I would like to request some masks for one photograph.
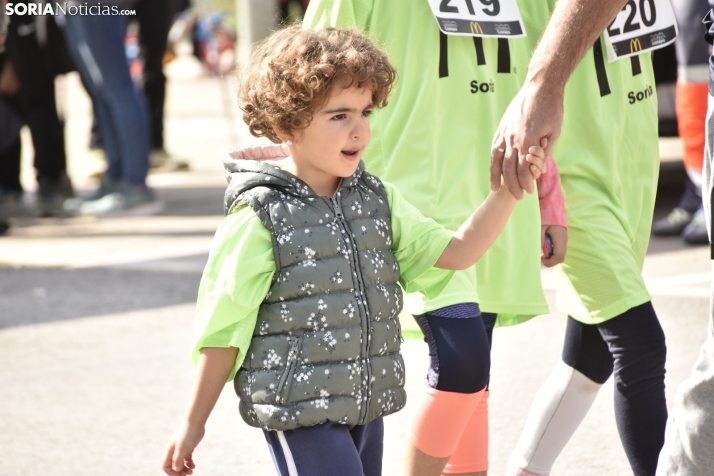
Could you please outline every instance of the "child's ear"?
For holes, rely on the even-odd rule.
[[[288,143],[288,142],[292,143],[294,139],[294,135],[285,132],[280,129],[273,123],[272,125],[275,133],[278,138],[284,143]]]

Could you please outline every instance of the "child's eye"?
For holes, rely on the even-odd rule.
[[[372,109],[368,109],[364,111],[363,112],[363,116],[367,117],[371,115],[373,111]]]
[[[334,116],[330,119],[333,120],[338,121],[342,120],[346,118],[346,114],[339,114]]]

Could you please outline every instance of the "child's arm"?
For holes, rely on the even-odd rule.
[[[204,436],[205,430],[205,424],[219,396],[236,361],[239,349],[234,347],[223,348],[207,347],[201,350],[192,392],[187,410],[183,421],[172,437],[167,447],[162,467],[166,474],[173,476],[184,476],[192,474],[195,467],[192,457],[193,451]]]
[[[461,270],[466,269],[474,265],[493,243],[499,235],[506,224],[517,201],[506,187],[502,187],[496,192],[491,192],[487,198],[457,231],[434,266],[443,269]],[[526,158],[531,164],[531,171],[535,180],[539,177],[544,164],[544,150],[540,147],[534,146],[529,149],[529,153]]]

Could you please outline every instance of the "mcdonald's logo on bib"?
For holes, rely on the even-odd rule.
[[[637,51],[641,51],[643,49],[642,46],[641,42],[639,38],[635,38],[631,39],[629,44],[630,48],[630,53],[633,53]]]
[[[476,34],[483,35],[483,30],[482,28],[478,22],[472,22],[474,21],[470,22],[470,29],[472,34]]]

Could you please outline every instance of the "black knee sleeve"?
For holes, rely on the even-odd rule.
[[[427,314],[415,317],[425,335],[425,340],[428,344],[431,358],[431,363],[427,379],[427,383],[438,390],[462,393],[475,393],[485,388],[488,382],[490,367],[490,352],[489,343],[483,321],[479,316],[468,318],[458,318],[440,317]]]

